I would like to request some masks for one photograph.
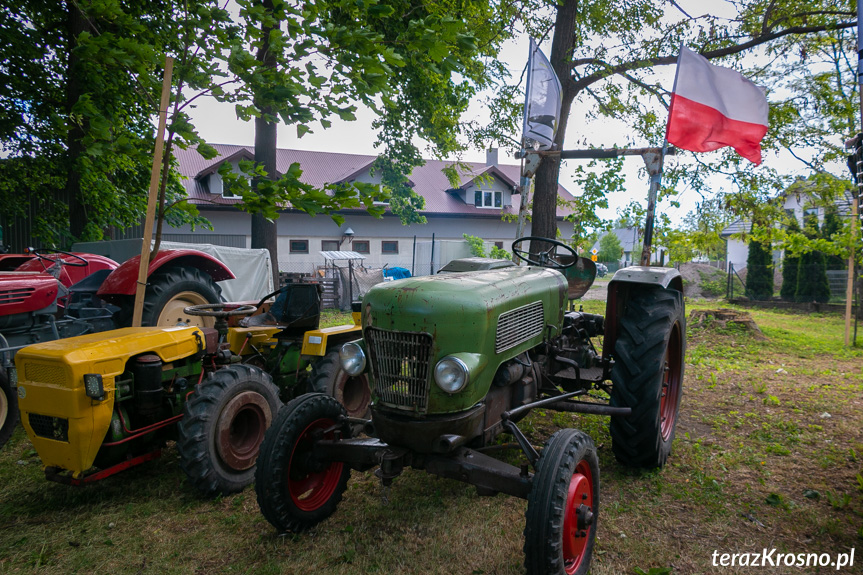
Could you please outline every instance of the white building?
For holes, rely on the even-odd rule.
[[[427,205],[419,212],[427,218],[427,224],[404,225],[388,209],[382,218],[376,218],[359,209],[339,211],[346,220],[340,227],[327,215],[312,216],[289,207],[281,210],[277,222],[280,271],[308,273],[324,263],[320,251],[350,250],[365,255],[364,265],[368,267],[405,267],[417,275],[431,273],[451,259],[469,255],[462,235],[466,233],[508,250],[515,237],[516,223],[503,220],[502,216],[517,214],[520,198],[516,188],[519,178],[519,166],[498,164],[496,150],[489,150],[486,163],[465,163],[468,167],[458,186],[453,188],[441,169],[454,163],[427,159],[425,165],[414,169],[409,179],[414,191],[425,199]],[[188,227],[169,231],[164,236],[165,240],[193,241],[251,247],[251,216],[233,206],[240,200],[224,188],[218,169],[226,161],[236,168],[240,160],[253,158],[253,147],[215,144],[219,157],[207,161],[195,150],[178,150],[176,154],[190,200],[213,225],[213,232],[192,232]],[[301,164],[303,182],[319,187],[325,184],[360,182],[380,184],[380,177],[371,173],[376,156],[278,149],[277,166],[281,173],[295,162]],[[571,238],[573,224],[563,219],[570,211],[558,208],[558,227],[562,238]],[[559,185],[558,193],[567,201],[573,198],[568,191]],[[531,235],[529,222],[523,235]]]

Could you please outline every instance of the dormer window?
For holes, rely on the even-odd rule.
[[[373,197],[373,203],[377,205],[389,205],[390,201],[388,197],[383,197],[383,183],[379,184],[378,183],[378,187],[380,194]]]
[[[502,208],[502,199],[503,193],[499,191],[478,190],[474,192],[474,206],[478,208]]]

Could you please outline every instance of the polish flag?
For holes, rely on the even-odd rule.
[[[681,47],[667,127],[666,138],[669,143],[686,150],[698,152],[712,151],[727,146],[733,147],[740,155],[756,164],[761,164],[761,141],[768,129],[768,106],[764,90],[750,81],[734,70],[714,65],[702,56],[686,48]]]

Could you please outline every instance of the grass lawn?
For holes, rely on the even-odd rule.
[[[560,426],[578,427],[589,433],[600,448],[601,508],[592,574],[679,573],[750,573],[758,569],[712,567],[712,553],[759,552],[775,548],[778,553],[845,553],[856,547],[854,573],[863,562],[863,350],[843,348],[843,317],[748,310],[767,338],[759,341],[744,331],[707,326],[689,329],[684,390],[674,449],[665,469],[646,472],[627,469],[613,460],[606,418],[536,410],[521,427],[538,446]],[[259,513],[253,490],[214,500],[203,499],[185,480],[172,445],[164,450],[162,458],[82,489],[45,482],[36,454],[20,427],[0,456],[0,573],[252,573],[521,574],[525,502],[508,496],[481,497],[469,486],[409,469],[386,491],[372,474],[355,473],[337,513],[311,533],[280,537]],[[828,573],[836,569],[779,567],[769,568],[770,573]],[[584,310],[604,314],[604,301],[586,301]],[[327,324],[348,323],[350,318],[327,316]],[[706,304],[688,304],[688,308],[707,308]]]

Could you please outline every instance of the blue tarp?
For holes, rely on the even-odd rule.
[[[411,277],[411,273],[408,269],[399,267],[394,267],[390,268],[385,268],[383,271],[383,275],[386,277],[390,277],[395,280],[407,278]]]

